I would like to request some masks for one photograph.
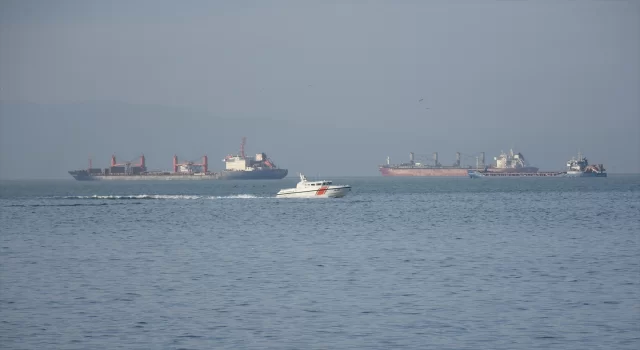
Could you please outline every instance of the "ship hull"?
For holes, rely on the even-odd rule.
[[[263,169],[265,170],[241,171],[222,171],[220,174],[220,179],[225,180],[267,180],[274,179],[272,180],[281,179],[286,177],[288,173],[288,169]]]
[[[551,171],[535,172],[528,173],[516,172],[489,172],[485,171],[469,170],[468,174],[471,179],[478,178],[492,177],[499,178],[532,177],[560,177],[567,176],[565,172],[556,171],[556,172]]]
[[[494,173],[535,173],[539,171],[539,168],[535,167],[521,167],[517,168],[489,168],[485,171],[487,172]]]
[[[274,179],[283,179],[288,173],[288,169],[268,169],[266,170],[244,171],[223,171],[219,173],[203,174],[177,174],[155,175],[144,174],[140,175],[95,175],[84,172],[69,172],[74,179],[80,181],[164,181],[169,180],[180,181],[184,181],[231,180],[251,180]]]
[[[565,176],[568,177],[607,177],[607,173],[589,172],[584,172],[568,171]]]
[[[380,167],[380,173],[384,176],[403,176],[408,177],[412,176],[417,177],[464,177],[468,176],[468,169],[460,168],[400,168]]]
[[[188,175],[178,174],[176,175],[72,175],[75,180],[82,181],[158,181],[175,180],[173,181],[192,180],[200,181],[207,180],[219,180],[220,178],[217,174],[197,175]]]
[[[502,169],[490,168],[486,170],[462,168],[404,168],[380,167],[380,171],[383,176],[406,176],[429,177],[467,177],[470,170],[481,171],[484,173],[507,174],[528,174],[537,173],[539,169],[535,167],[526,167],[515,169]]]

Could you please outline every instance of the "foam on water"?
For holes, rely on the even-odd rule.
[[[67,199],[81,199],[116,200],[142,200],[146,199],[169,200],[187,200],[210,199],[244,199],[267,198],[269,197],[262,197],[250,194],[241,194],[225,196],[212,196],[190,195],[185,195],[177,194],[173,195],[149,194],[141,194],[139,195],[102,195],[80,196],[72,196],[56,197],[54,198]]]

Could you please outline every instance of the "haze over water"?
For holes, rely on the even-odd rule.
[[[144,153],[151,168],[169,170],[174,153],[184,160],[197,160],[207,154],[214,170],[221,170],[224,155],[238,152],[241,137],[246,136],[249,155],[264,151],[280,166],[299,171],[337,176],[377,175],[377,168],[389,155],[394,163],[408,160],[408,152],[427,157],[438,151],[442,164],[453,164],[456,152],[463,153],[463,163],[475,165],[475,156],[484,151],[488,160],[513,147],[541,170],[563,170],[567,160],[581,151],[592,163],[604,164],[611,173],[640,173],[640,15],[640,2],[620,0],[549,1],[449,0],[419,1],[220,1],[4,1],[0,7],[0,178],[68,178],[67,171],[86,167],[90,156],[95,166],[105,167],[114,152],[121,161],[134,160]]]

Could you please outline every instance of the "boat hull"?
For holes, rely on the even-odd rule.
[[[313,190],[301,191],[294,189],[290,189],[282,190],[277,193],[276,197],[279,198],[341,198],[347,195],[351,190],[351,186],[334,186],[334,187],[315,189]]]
[[[468,173],[469,177],[473,179],[474,178],[481,178],[485,176],[481,173],[477,171],[471,170],[469,170]]]
[[[583,172],[569,171],[564,175],[567,177],[607,177],[607,173],[589,172]]]

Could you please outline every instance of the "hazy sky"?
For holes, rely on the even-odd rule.
[[[241,136],[249,137],[249,152],[265,151],[281,166],[297,171],[333,175],[373,175],[389,155],[393,162],[407,161],[409,150],[424,156],[438,150],[443,163],[453,163],[456,151],[463,152],[468,161],[484,150],[488,158],[513,147],[542,169],[563,169],[565,161],[580,150],[593,162],[603,163],[612,172],[640,172],[640,1],[609,0],[435,1],[0,1],[0,177],[65,177],[68,169],[85,167],[88,153],[93,156],[95,165],[106,166],[112,151],[129,160],[144,152],[151,167],[169,169],[173,152],[194,159],[205,153],[215,159],[237,150]]]

